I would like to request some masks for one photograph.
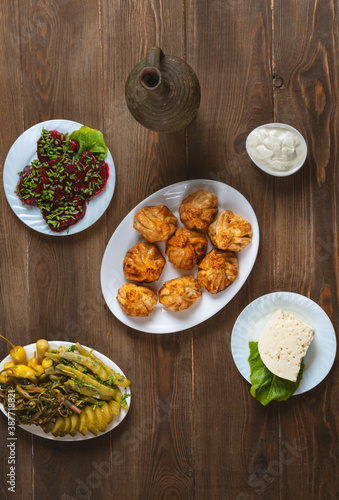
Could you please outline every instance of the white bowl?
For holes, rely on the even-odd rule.
[[[269,123],[260,126],[253,130],[248,136],[246,140],[246,149],[249,156],[255,165],[259,167],[263,171],[271,175],[279,177],[283,177],[291,175],[298,171],[302,167],[305,162],[307,155],[307,145],[305,140],[301,133],[296,129],[290,125],[279,123]],[[250,152],[249,141],[255,132],[257,132],[261,129],[271,129],[276,128],[281,129],[288,132],[292,132],[301,140],[302,146],[302,154],[298,164],[297,164],[291,168],[284,170],[280,170],[273,167],[270,167],[258,158],[253,156],[253,153]]]

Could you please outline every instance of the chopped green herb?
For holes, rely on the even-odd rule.
[[[121,406],[125,406],[127,403],[126,399],[131,396],[129,395],[131,394],[126,393],[124,394],[120,397],[120,402]]]

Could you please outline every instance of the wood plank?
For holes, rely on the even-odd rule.
[[[61,118],[71,119],[102,130],[101,42],[100,37],[98,4],[88,1],[82,3],[82,8],[72,3],[24,4],[20,11],[22,29],[27,33],[28,43],[22,43],[24,116],[25,128],[46,119]],[[50,237],[28,230],[29,236],[27,278],[29,293],[26,298],[30,314],[27,326],[32,341],[43,338],[82,342],[105,353],[107,338],[104,333],[106,321],[103,298],[99,294],[99,273],[102,251],[105,239],[105,222],[104,218],[87,231],[70,237]],[[50,478],[51,462],[62,471],[62,479],[53,484],[53,495],[61,497],[64,487],[76,478],[88,477],[92,470],[92,465],[84,453],[84,446],[72,447],[72,464],[67,463],[71,448],[61,443],[56,460],[55,444],[49,443],[42,448],[40,438],[33,438],[34,474],[34,495],[40,499],[50,495],[51,483]],[[98,443],[97,448],[93,447],[93,461],[98,455],[108,458],[110,451],[106,448],[103,456]]]
[[[207,177],[230,185],[241,192],[254,207],[262,233],[262,241],[256,265],[243,288],[229,304],[207,323],[194,328],[194,442],[196,498],[219,498],[222,491],[227,491],[227,498],[250,498],[247,494],[268,485],[263,477],[268,464],[278,459],[278,445],[277,408],[273,405],[267,412],[251,399],[248,385],[237,371],[230,350],[230,341],[233,324],[245,305],[269,287],[268,268],[265,264],[272,249],[268,244],[266,223],[270,216],[270,183],[251,163],[245,152],[245,140],[250,130],[261,123],[273,121],[273,101],[271,67],[271,48],[272,42],[270,6],[268,2],[212,2],[209,6],[191,0],[186,7],[187,39],[187,61],[196,69],[202,88],[202,104],[196,121],[188,131],[189,171],[192,177]],[[279,483],[275,480],[267,489],[271,498],[278,497]]]
[[[179,369],[184,361],[190,359],[191,344],[189,332],[170,335],[152,335],[139,332],[126,327],[108,313],[108,327],[112,357],[121,362],[132,380],[133,404],[125,426],[111,436],[112,453],[123,453],[123,463],[116,468],[122,484],[132,484],[131,493],[135,498],[172,498],[177,495],[183,498],[190,498],[192,490],[190,428],[191,411],[187,401],[187,390],[191,385],[190,369]],[[185,131],[167,135],[149,131],[137,123],[130,113],[125,102],[124,89],[127,76],[135,65],[144,58],[149,47],[159,45],[166,54],[184,57],[184,40],[182,10],[180,3],[149,0],[129,2],[102,2],[102,30],[104,43],[103,64],[105,68],[104,92],[107,104],[104,117],[105,129],[111,138],[117,170],[117,189],[108,214],[108,236],[112,234],[116,227],[132,208],[146,197],[161,188],[184,179],[186,170],[186,156]],[[113,476],[107,482],[107,491],[114,491],[117,499],[125,497],[125,492],[116,490]]]
[[[0,198],[0,245],[1,249],[0,310],[0,333],[16,343],[22,342],[28,343],[30,338],[29,325],[29,308],[26,299],[28,293],[27,270],[27,249],[28,243],[27,232],[12,211],[3,192]],[[0,137],[1,177],[6,156],[15,139],[23,131],[22,96],[20,58],[20,30],[19,9],[15,2],[5,2],[0,5],[0,62],[2,70],[0,81],[0,93],[2,97],[0,105],[0,115],[2,124]],[[13,427],[8,427],[8,421],[3,417],[1,421],[0,446],[2,451],[1,456],[1,466],[0,495],[2,499],[14,494],[7,489],[13,487],[9,481],[13,481],[13,471],[10,467],[14,467],[17,475],[19,470],[23,477],[31,478],[33,465],[31,452],[32,444],[31,436],[15,428],[15,436],[11,435]],[[14,489],[17,498],[27,496],[27,482],[15,480]],[[9,345],[0,338],[0,358],[6,357],[9,352]],[[10,236],[16,234],[15,239]],[[28,490],[31,485],[29,480]]]
[[[280,76],[283,84],[274,94],[277,121],[290,123],[300,130],[306,139],[309,151],[306,163],[287,193],[287,186],[276,191],[276,222],[280,225],[283,217],[286,229],[290,227],[299,240],[304,242],[295,256],[293,270],[290,274],[293,291],[307,295],[324,308],[336,326],[338,315],[338,281],[333,271],[339,268],[337,247],[338,237],[337,224],[339,212],[337,207],[338,191],[336,160],[338,153],[338,115],[337,102],[338,50],[336,22],[337,14],[333,2],[290,2],[288,6],[277,0],[274,11],[274,73]],[[338,380],[338,372],[332,372],[321,384],[304,397],[290,405],[290,411],[281,412],[281,441],[292,448],[284,463],[282,459],[280,488],[282,497],[289,497],[297,481],[300,485],[300,498],[335,498],[339,492],[338,473],[339,455],[332,426],[337,418],[332,400]],[[286,250],[279,263],[279,275],[287,265],[294,246],[292,239],[284,242]],[[289,216],[279,215],[289,200]],[[295,22],[282,24],[281,19],[287,19],[293,13]],[[302,34],[298,28],[302,19],[303,25]],[[307,416],[307,425],[303,424]]]

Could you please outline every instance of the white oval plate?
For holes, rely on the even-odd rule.
[[[69,230],[58,233],[51,230],[44,220],[38,207],[31,207],[24,205],[15,193],[15,191],[19,178],[18,172],[22,171],[25,166],[30,164],[33,160],[37,158],[36,147],[37,142],[40,137],[43,128],[50,130],[55,130],[69,134],[83,125],[74,121],[59,119],[55,119],[39,123],[26,130],[13,144],[6,158],[3,173],[3,181],[6,197],[12,209],[19,219],[29,227],[41,233],[56,236],[65,236],[77,233],[86,229],[96,222],[103,214],[107,208],[112,198],[115,186],[115,169],[113,159],[111,154],[108,150],[105,160],[109,167],[109,176],[105,188],[103,192],[94,197],[87,205],[85,216],[75,224],[69,227]]]
[[[305,357],[305,366],[301,382],[295,394],[301,394],[313,388],[323,380],[331,369],[335,358],[337,346],[335,331],[331,322],[327,315],[321,307],[309,298],[295,293],[287,292],[275,292],[258,298],[249,304],[241,313],[234,324],[231,341],[231,348],[234,361],[239,371],[248,382],[250,382],[250,367],[248,361],[249,353],[249,341],[258,341],[262,330],[269,317],[278,309],[282,309],[295,315],[314,328],[314,337]]]
[[[130,395],[127,400],[128,408],[127,410],[122,409],[117,417],[115,417],[111,423],[107,427],[106,432],[99,432],[97,436],[95,436],[88,431],[84,437],[81,433],[78,433],[73,437],[69,435],[62,437],[55,437],[50,433],[46,433],[38,426],[34,425],[19,425],[19,427],[33,434],[47,439],[63,441],[81,441],[96,438],[94,437],[99,437],[109,432],[120,424],[127,414],[131,403],[131,395],[130,387],[123,388],[119,386],[122,393]],[[111,360],[97,351],[88,347],[82,346],[88,350],[91,350],[96,357],[104,362],[109,367],[118,373],[126,377],[120,368]],[[49,348],[56,349],[61,345],[67,348],[71,347],[75,343],[63,341],[49,341]],[[28,359],[33,356],[36,349],[36,344],[35,343],[24,346]],[[11,356],[9,355],[0,362],[0,372],[3,368],[5,363],[12,360]],[[0,409],[4,415],[8,418],[8,415],[1,403],[0,405]]]
[[[101,286],[104,298],[109,308],[118,319],[128,326],[140,331],[152,333],[164,334],[185,330],[202,322],[214,315],[232,299],[240,289],[250,273],[256,259],[259,243],[259,228],[256,216],[251,206],[244,196],[233,188],[220,182],[209,180],[188,180],[171,185],[156,192],[137,205],[123,220],[113,234],[106,248],[101,265]],[[138,242],[144,241],[142,237],[133,227],[133,220],[135,213],[143,207],[149,205],[166,205],[178,219],[178,227],[182,226],[178,212],[180,205],[185,196],[199,189],[204,189],[215,193],[218,199],[219,210],[232,210],[250,222],[252,226],[253,233],[252,242],[238,253],[239,265],[239,275],[232,285],[225,290],[214,295],[203,290],[203,296],[187,310],[175,313],[167,309],[158,303],[155,309],[149,317],[132,318],[125,315],[116,299],[118,290],[126,280],[123,273],[123,262],[126,252]],[[197,267],[190,271],[184,271],[176,268],[167,261],[159,281],[145,285],[157,292],[165,281],[181,276],[191,274],[197,275]],[[165,258],[165,242],[156,244]],[[208,252],[214,247],[209,241]]]

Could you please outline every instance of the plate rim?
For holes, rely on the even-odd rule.
[[[14,213],[27,227],[44,235],[60,237],[65,236],[70,236],[81,232],[87,229],[100,219],[107,209],[112,199],[115,190],[116,182],[116,173],[114,161],[110,151],[107,147],[107,154],[104,161],[109,164],[109,174],[107,183],[102,193],[98,193],[106,197],[103,203],[104,208],[99,210],[98,215],[92,214],[91,220],[88,216],[88,211],[95,201],[96,196],[91,200],[92,204],[86,205],[86,214],[78,223],[69,227],[68,231],[54,232],[44,222],[45,226],[42,225],[43,220],[42,216],[37,207],[30,207],[22,205],[18,196],[18,205],[25,215],[29,215],[29,210],[36,209],[35,216],[41,220],[41,227],[35,227],[27,219],[22,217],[11,200],[10,197],[15,195],[10,177],[16,175],[11,171],[13,170],[9,164],[16,149],[25,136],[30,134],[35,133],[35,128],[40,134],[43,127],[49,128],[58,125],[60,128],[60,123],[68,126],[80,128],[83,124],[74,120],[64,119],[59,119],[52,119],[43,121],[35,124],[25,130],[18,136],[9,149],[4,162],[2,180],[4,192],[8,203],[11,209]],[[25,165],[20,165],[16,171],[20,171]]]
[[[130,395],[128,399],[128,407],[126,411],[122,409],[117,417],[115,417],[104,432],[98,432],[97,436],[96,436],[89,432],[84,437],[82,434],[78,433],[74,436],[67,435],[63,437],[58,436],[54,436],[50,433],[46,433],[38,426],[34,425],[25,425],[15,424],[15,426],[26,431],[35,436],[54,441],[72,442],[79,441],[84,441],[100,437],[108,433],[118,426],[126,417],[130,409],[132,396],[130,386],[124,388],[121,387],[122,392]],[[106,363],[109,363],[110,367],[122,375],[127,378],[125,374],[115,362],[95,349],[81,344],[85,349],[90,350],[93,354]],[[49,346],[51,348],[56,348],[59,346],[63,346],[68,348],[75,344],[76,342],[48,340]],[[36,348],[36,342],[23,346],[27,353],[32,349],[32,353]],[[5,363],[12,360],[12,359],[9,353],[6,357],[1,360],[0,365],[0,371]],[[8,415],[2,403],[0,403],[0,410],[8,419]]]
[[[258,297],[252,301],[241,311],[236,320],[233,327],[231,337],[231,352],[234,363],[239,372],[248,383],[251,384],[249,379],[250,369],[248,362],[249,351],[250,331],[254,329],[255,323],[250,323],[243,337],[246,337],[246,348],[243,349],[244,354],[241,361],[246,357],[246,370],[242,370],[237,353],[236,347],[241,340],[241,334],[238,333],[239,325],[250,312],[252,308],[257,308],[261,305],[266,311],[262,319],[272,313],[276,310],[284,307],[283,305],[274,305],[274,300],[285,302],[285,308],[288,310],[288,305],[297,310],[296,314],[303,309],[305,310],[307,306],[313,309],[320,320],[326,321],[328,329],[328,338],[333,347],[332,356],[328,356],[328,365],[325,372],[311,385],[306,381],[304,375],[297,390],[293,395],[298,395],[303,394],[311,390],[321,383],[328,375],[335,361],[337,349],[337,340],[335,330],[331,320],[322,307],[313,300],[306,296],[295,292],[281,291],[276,291]],[[301,319],[307,318],[307,314],[300,312]],[[312,344],[306,354],[305,360],[309,354]],[[264,301],[270,301],[270,306],[264,303]],[[313,356],[317,356],[316,352]]]
[[[189,179],[177,182],[164,187],[156,191],[142,200],[130,210],[116,228],[110,238],[106,246],[101,263],[100,274],[100,282],[101,288],[106,304],[114,316],[127,326],[141,332],[158,335],[175,333],[189,329],[208,320],[226,306],[240,290],[247,280],[255,264],[259,249],[260,239],[260,230],[258,220],[255,212],[252,206],[247,199],[242,193],[231,186],[222,182],[210,179]],[[133,319],[125,315],[121,311],[121,315],[117,316],[108,303],[104,289],[104,269],[110,247],[115,235],[140,208],[146,205],[149,200],[157,196],[162,196],[166,193],[186,185],[186,190],[192,186],[196,189],[204,189],[197,186],[201,184],[220,187],[219,189],[229,190],[235,194],[242,201],[253,216],[253,222],[252,227],[254,236],[251,243],[253,250],[253,260],[247,275],[237,291],[231,297],[231,298],[212,314],[201,320],[194,321],[188,325],[183,325],[163,331],[157,331],[153,328],[148,328],[146,323],[133,323]],[[147,318],[134,318],[134,320],[150,320],[151,316]],[[222,210],[219,205],[218,212]],[[124,282],[129,282],[123,278]],[[180,223],[180,217],[177,222]],[[172,313],[176,315],[181,313]]]

